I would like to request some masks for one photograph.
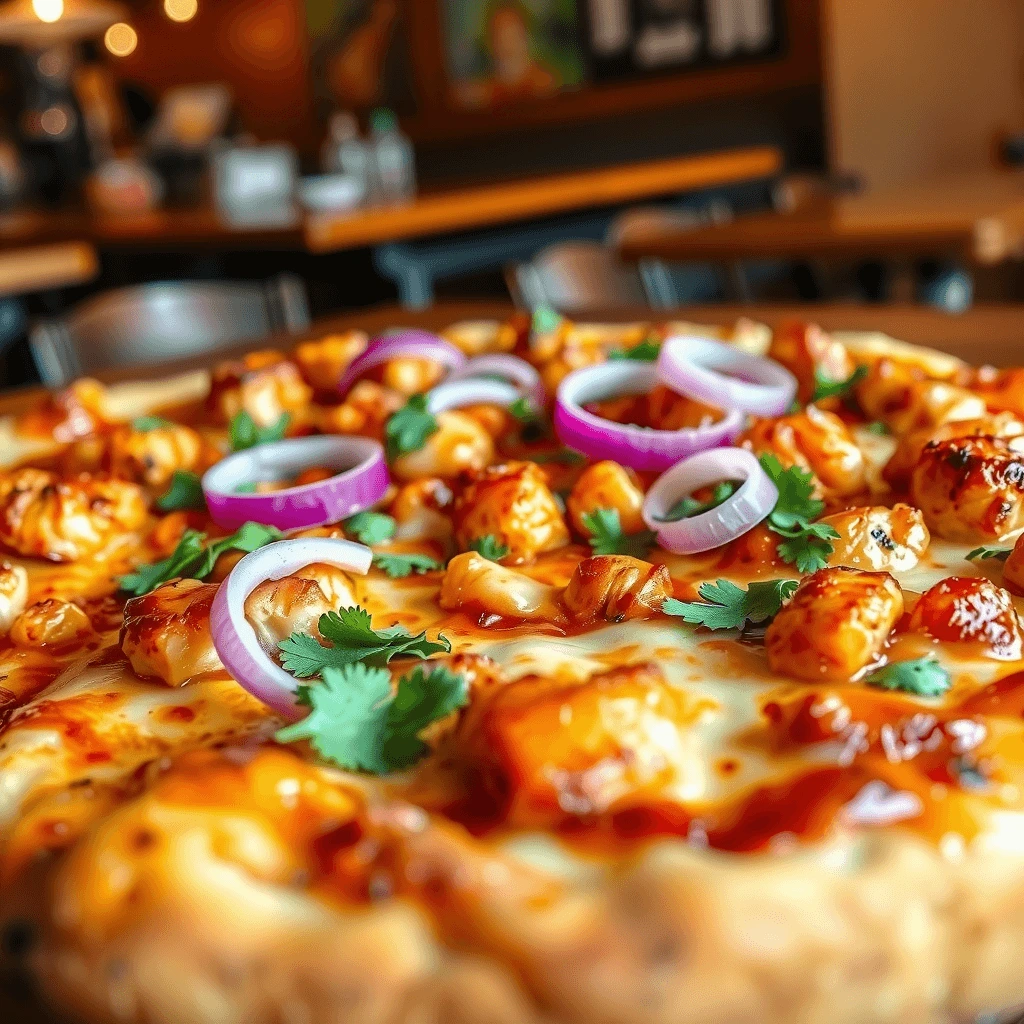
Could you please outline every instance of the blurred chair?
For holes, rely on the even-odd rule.
[[[566,313],[583,310],[630,306],[647,306],[649,302],[640,273],[621,262],[613,250],[596,241],[567,241],[548,246],[527,262],[515,263],[506,268],[506,282],[517,306],[531,309],[544,305]]]
[[[113,367],[200,356],[233,343],[260,339],[280,330],[295,334],[309,326],[309,313],[304,284],[295,275],[285,274],[265,282],[177,282],[155,283],[112,291],[90,298],[62,317],[43,321],[32,327],[29,338],[33,357],[44,384],[51,386],[63,385],[82,375]]]

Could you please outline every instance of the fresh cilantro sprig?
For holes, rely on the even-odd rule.
[[[767,527],[785,539],[777,548],[780,557],[786,562],[794,565],[800,573],[810,573],[824,567],[834,550],[832,541],[839,538],[839,533],[827,523],[815,522],[824,510],[824,502],[813,498],[812,474],[797,466],[785,468],[773,454],[765,453],[760,456],[760,463],[778,490],[779,497],[773,510],[766,519]]]
[[[1012,548],[1000,548],[981,546],[974,549],[967,554],[966,559],[971,561],[978,560],[997,560],[1002,562],[1007,560],[1012,551]]]
[[[168,558],[153,564],[140,566],[132,573],[120,578],[120,589],[137,597],[148,593],[167,581],[177,578],[205,579],[212,572],[219,557],[227,551],[236,550],[247,554],[281,538],[282,534],[276,528],[255,522],[247,522],[231,536],[208,543],[205,533],[190,529],[184,532],[175,550]]]
[[[141,432],[147,432],[168,427],[173,425],[170,421],[161,417],[149,415],[137,417],[133,420],[131,425],[134,430]]]
[[[176,470],[173,474],[169,490],[156,501],[156,507],[163,512],[168,512],[180,510],[202,510],[206,508],[200,478],[197,474],[186,471]]]
[[[510,550],[508,546],[502,543],[498,537],[492,534],[488,534],[474,539],[469,545],[470,549],[476,551],[484,558],[496,562],[508,555]]]
[[[798,580],[775,580],[750,584],[746,590],[727,580],[720,579],[716,583],[704,582],[697,591],[703,602],[683,602],[671,597],[663,603],[662,610],[667,614],[680,617],[686,622],[704,626],[710,630],[741,629],[748,623],[759,625],[772,619],[797,588]]]
[[[390,461],[402,455],[421,449],[429,437],[439,429],[437,421],[427,408],[427,400],[424,394],[410,396],[406,404],[388,418],[385,428],[386,453]]]
[[[375,552],[373,556],[373,565],[384,572],[391,578],[404,578],[414,573],[420,575],[443,568],[443,564],[431,556],[415,553]]]
[[[545,334],[553,332],[561,326],[565,318],[550,306],[541,305],[535,308],[532,315],[531,330],[533,334]]]
[[[951,678],[949,672],[933,658],[925,657],[918,659],[892,663],[885,666],[866,678],[866,683],[889,690],[898,690],[919,696],[938,697],[945,693],[951,685]]]
[[[370,546],[383,543],[393,538],[396,531],[396,522],[394,518],[386,514],[372,511],[362,511],[343,521],[344,531],[361,543]]]
[[[582,515],[582,522],[590,534],[589,542],[594,555],[611,555],[616,554],[627,555],[644,559],[655,543],[655,534],[650,531],[641,531],[631,534],[624,533],[622,529],[619,510],[602,508]]]
[[[539,415],[537,410],[529,398],[522,396],[511,403],[508,410],[511,415],[520,422],[524,424],[532,424],[538,421]]]
[[[259,426],[248,411],[242,409],[231,420],[229,426],[229,437],[232,450],[236,452],[284,439],[291,417],[285,412],[275,423],[264,427]]]
[[[373,628],[370,614],[363,608],[356,606],[322,614],[317,624],[320,634],[332,646],[327,647],[310,635],[296,632],[279,643],[283,668],[299,678],[308,678],[331,668],[338,668],[360,662],[370,666],[385,665],[396,657],[414,657],[425,658],[438,653],[451,653],[451,643],[440,633],[436,642],[428,641],[424,632],[414,636],[400,624],[377,630]]]
[[[711,498],[707,501],[701,501],[690,495],[686,496],[672,506],[661,521],[666,522],[673,522],[692,517],[718,507],[734,494],[740,484],[732,481],[723,481],[715,485]]]
[[[643,362],[654,362],[659,358],[661,344],[649,338],[628,349],[620,349],[612,350],[609,354],[609,360],[627,360]]]
[[[866,366],[858,366],[853,372],[850,377],[842,381],[835,381],[823,375],[819,369],[815,369],[815,389],[812,399],[812,403],[828,398],[846,396],[856,384],[866,377],[868,371]]]
[[[298,688],[298,701],[311,709],[306,718],[279,731],[276,737],[283,744],[307,739],[320,755],[348,770],[381,774],[408,769],[427,752],[428,748],[419,735],[427,726],[464,706],[469,698],[466,678],[439,665],[430,671],[420,666],[401,678],[393,693],[390,674],[386,669],[357,663],[338,667],[325,667],[320,684]]]

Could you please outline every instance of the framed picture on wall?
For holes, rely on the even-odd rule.
[[[441,0],[440,7],[450,103],[462,109],[493,109],[539,100],[583,85],[587,76],[576,0]]]

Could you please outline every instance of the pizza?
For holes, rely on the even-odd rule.
[[[531,318],[454,324],[444,331],[345,332],[146,383],[79,382],[0,422],[0,972],[10,1021],[46,1012],[88,1022],[280,1024],[672,1024],[992,1021],[1024,1004],[1024,629],[1024,370],[983,367],[879,335],[825,332],[805,324],[576,323],[541,309]]]

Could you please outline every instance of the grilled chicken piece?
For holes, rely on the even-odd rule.
[[[194,676],[222,669],[222,664],[213,644],[210,628],[210,610],[219,586],[190,579],[179,579],[167,583],[148,594],[129,600],[125,606],[121,642],[122,650],[137,675],[144,678],[158,678],[171,686],[179,686]]]
[[[478,419],[462,411],[446,411],[435,416],[439,429],[429,436],[421,448],[398,457],[392,464],[393,475],[406,482],[427,477],[454,478],[465,472],[478,472],[491,463],[496,456],[492,437]]]
[[[440,606],[447,610],[459,610],[478,617],[483,622],[505,619],[516,621],[543,621],[556,623],[564,620],[564,614],[558,602],[559,588],[538,582],[523,573],[488,560],[473,551],[469,551],[455,557],[449,561],[440,591]]]
[[[810,403],[816,392],[819,380],[839,382],[848,380],[856,368],[845,346],[814,324],[790,323],[782,326],[774,334],[767,356],[785,366],[798,380],[797,398],[802,403]]]
[[[652,564],[623,554],[585,558],[576,568],[563,595],[563,601],[572,618],[580,623],[601,620],[618,622],[629,619],[649,618],[660,609],[662,604],[672,593],[671,577],[666,566]]]
[[[92,623],[83,609],[73,603],[55,599],[48,599],[28,607],[12,622],[9,637],[18,647],[58,649],[80,643],[93,635]]]
[[[429,540],[440,541],[447,549],[453,543],[454,529],[449,513],[454,496],[450,488],[440,478],[426,478],[400,487],[388,510],[396,522],[395,540],[404,541],[420,541]]]
[[[25,568],[5,562],[0,562],[0,635],[6,634],[15,620],[25,609],[28,596],[28,578]]]
[[[777,615],[766,631],[765,644],[772,671],[810,681],[848,681],[877,658],[891,630],[902,614],[904,607],[902,592],[894,579],[887,572],[867,572],[844,567],[824,568],[803,580],[790,601]]]
[[[298,367],[279,352],[266,350],[250,353],[240,360],[227,361],[218,365],[214,371],[209,401],[224,423],[229,423],[233,417],[243,410],[248,412],[258,427],[268,427],[278,423],[284,414],[289,414],[293,422],[305,413],[312,397],[312,390],[303,379]]]
[[[1018,660],[1022,653],[1021,624],[1009,593],[986,579],[950,577],[930,588],[920,599],[911,614],[909,628],[926,632],[935,639],[946,642],[975,644],[978,654],[1000,660]]]
[[[828,561],[830,565],[877,571],[893,571],[906,570],[914,567],[930,542],[930,536],[921,511],[905,504],[898,504],[891,508],[880,506],[855,508],[824,517],[822,521],[830,525],[841,535],[833,542],[834,550]]]
[[[583,517],[600,509],[612,509],[618,511],[622,532],[633,533],[643,530],[645,526],[641,513],[644,493],[634,472],[614,461],[604,460],[586,468],[573,487],[566,501],[567,510],[573,526],[579,535],[587,537],[590,532],[583,521]]]
[[[145,523],[147,512],[142,492],[135,484],[118,480],[86,476],[64,479],[47,471],[26,468],[0,475],[0,541],[18,553],[59,562],[73,561],[98,552],[116,535],[137,530]]]
[[[334,392],[342,375],[352,361],[366,349],[369,339],[366,333],[358,330],[351,330],[341,334],[335,334],[313,341],[304,342],[296,346],[290,356],[299,367],[306,381],[316,389],[327,392]]]
[[[144,431],[124,426],[114,431],[110,439],[109,452],[111,472],[118,477],[160,488],[169,483],[175,471],[193,471],[205,467],[203,441],[199,434],[188,426],[169,423]]]
[[[1019,452],[1005,439],[980,436],[931,442],[925,446],[913,471],[910,490],[912,500],[924,513],[926,523],[933,532],[946,539],[971,543],[997,540],[1024,525],[1024,453]]]

